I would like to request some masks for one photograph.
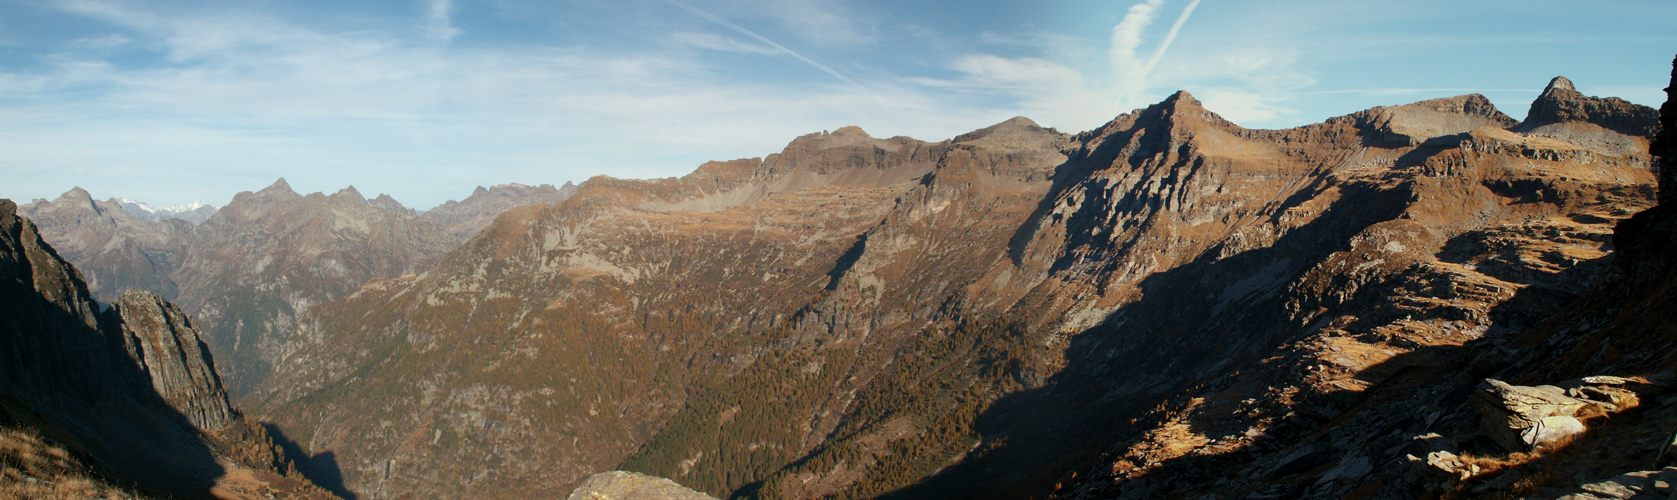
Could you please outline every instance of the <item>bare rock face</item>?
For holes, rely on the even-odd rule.
[[[487,189],[480,186],[466,199],[459,201],[450,200],[424,213],[424,217],[445,226],[454,237],[462,241],[471,237],[489,225],[497,215],[517,207],[535,205],[545,205],[559,202],[574,195],[578,189],[575,184],[568,182],[557,188],[548,184],[531,186],[515,183],[498,185]]]
[[[201,340],[199,332],[185,313],[155,293],[131,291],[124,294],[111,304],[111,313],[118,321],[122,335],[122,343],[129,357],[149,376],[152,388],[173,408],[177,410],[199,429],[211,432],[226,427],[236,416],[218,377],[209,350]]]
[[[568,500],[716,500],[714,497],[686,488],[668,479],[631,472],[621,471],[610,471],[593,475],[583,481],[581,485],[569,495]]]

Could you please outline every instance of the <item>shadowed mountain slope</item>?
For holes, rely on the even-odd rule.
[[[228,401],[207,350],[187,317],[155,293],[130,292],[118,297],[107,311],[92,299],[80,274],[42,240],[34,223],[17,216],[14,203],[0,199],[0,326],[0,441],[8,473],[0,476],[0,491],[19,495],[113,493],[201,498],[258,498],[263,491],[324,497],[331,496],[297,477],[283,477],[286,464],[275,454],[274,445],[254,422],[240,417]],[[41,480],[13,485],[11,469],[51,473],[44,486]],[[70,491],[57,486],[79,484]]]

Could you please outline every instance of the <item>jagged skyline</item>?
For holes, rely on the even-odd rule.
[[[0,169],[15,175],[0,197],[49,199],[77,184],[103,196],[124,196],[160,206],[202,201],[216,205],[285,176],[302,192],[333,192],[349,184],[423,208],[461,197],[476,185],[579,182],[597,174],[641,178],[683,175],[705,161],[766,155],[796,135],[857,124],[875,136],[905,135],[934,142],[1020,114],[1070,133],[1087,129],[1181,88],[1191,91],[1216,112],[1244,126],[1276,129],[1365,108],[1479,91],[1517,119],[1550,76],[1571,75],[1586,92],[1655,104],[1663,81],[1656,67],[1675,38],[1660,27],[1677,7],[1653,1],[1581,6],[1568,2],[1372,6],[1300,1],[1281,7],[1251,2],[1164,1],[961,4],[895,3],[646,1],[626,4],[577,2],[539,5],[436,0],[390,4],[285,5],[250,3],[177,4],[83,0],[51,3],[11,2],[0,20],[0,117],[14,127],[0,137]]]

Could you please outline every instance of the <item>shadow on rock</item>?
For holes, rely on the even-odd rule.
[[[287,460],[295,464],[297,471],[311,482],[346,500],[357,500],[357,495],[345,485],[340,467],[332,450],[311,455],[303,449],[301,445],[287,436],[279,426],[265,422],[261,424],[274,441],[280,445]]]

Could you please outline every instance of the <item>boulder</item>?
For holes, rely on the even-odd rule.
[[[1584,424],[1575,417],[1598,403],[1568,396],[1565,390],[1555,386],[1517,386],[1493,379],[1486,379],[1477,389],[1470,403],[1481,415],[1481,420],[1487,434],[1509,451],[1527,451],[1537,447],[1563,441],[1584,431]]]

